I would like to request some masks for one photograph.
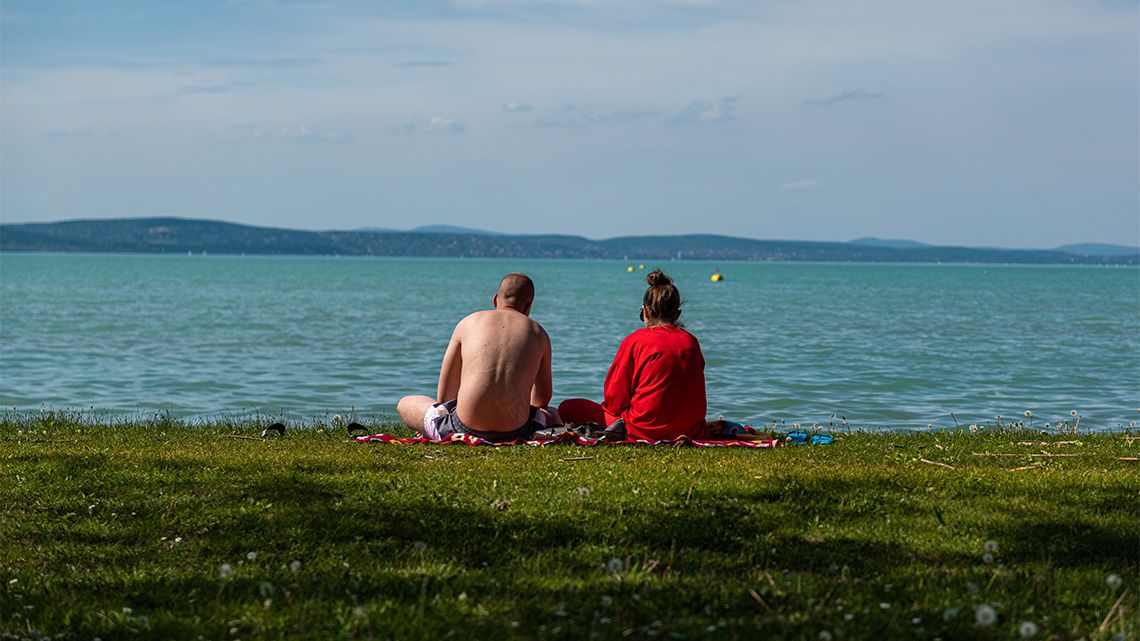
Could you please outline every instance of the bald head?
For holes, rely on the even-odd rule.
[[[535,294],[534,282],[527,275],[520,273],[509,273],[502,279],[496,294],[496,307],[505,306],[513,308],[525,314],[529,313]]]

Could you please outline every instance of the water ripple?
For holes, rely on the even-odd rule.
[[[168,411],[181,416],[256,412],[318,416],[356,409],[366,415],[390,415],[401,394],[434,392],[440,359],[454,324],[467,312],[487,307],[499,277],[509,270],[527,271],[539,286],[533,314],[548,329],[553,345],[556,400],[572,396],[599,397],[607,368],[621,338],[635,329],[645,275],[616,262],[128,256],[1,254],[0,265],[0,405],[11,408],[68,407],[127,413]],[[963,423],[1033,410],[1041,422],[1058,420],[1076,408],[1086,417],[1082,424],[1118,428],[1140,417],[1140,279],[1138,270],[1042,267],[771,264],[720,264],[726,282],[710,284],[711,264],[680,262],[666,264],[687,301],[683,318],[700,341],[706,357],[710,414],[754,422],[827,422],[833,413],[857,425],[952,425],[951,411]]]

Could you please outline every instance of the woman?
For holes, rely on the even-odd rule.
[[[602,405],[585,399],[569,399],[560,404],[558,411],[561,420],[568,423],[597,423],[606,427],[619,419],[624,419],[628,439],[671,440],[683,435],[701,439],[708,434],[705,420],[706,404],[703,356],[697,339],[685,330],[678,321],[682,302],[677,288],[666,274],[659,269],[649,273],[640,317],[645,327],[634,332],[623,340],[605,379]]]

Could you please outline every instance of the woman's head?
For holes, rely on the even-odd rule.
[[[649,286],[643,297],[644,313],[644,322],[649,326],[664,324],[670,324],[679,325],[678,320],[681,313],[682,301],[678,290],[673,283],[672,279],[659,269],[655,269],[647,275],[646,280]]]

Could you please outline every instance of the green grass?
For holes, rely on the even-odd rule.
[[[1022,621],[1036,625],[1036,638],[1085,639],[1137,638],[1140,501],[1137,480],[1137,442],[1120,435],[1045,437],[1026,432],[841,436],[834,445],[767,450],[610,447],[483,448],[355,444],[337,429],[292,429],[283,440],[249,440],[263,428],[251,420],[188,426],[169,419],[113,424],[51,413],[0,419],[0,638],[89,638],[257,639],[272,638],[601,639],[650,638],[1019,639]],[[996,623],[979,628],[974,615],[985,604],[995,609]],[[997,542],[991,564],[983,560],[987,540]]]

